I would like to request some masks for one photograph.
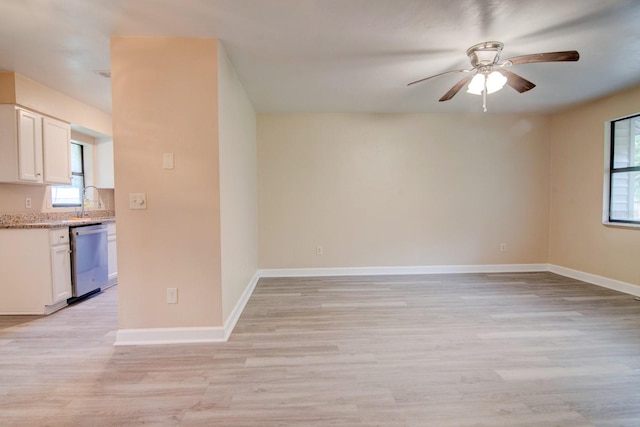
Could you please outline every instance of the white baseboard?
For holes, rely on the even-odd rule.
[[[548,271],[567,277],[571,278],[617,291],[636,296],[640,296],[640,286],[629,283],[616,280],[597,275],[551,264],[548,264]]]
[[[134,329],[121,329],[117,331],[114,345],[118,346],[125,345],[145,345],[168,344],[205,343],[226,342],[224,328],[220,327],[185,327],[183,328],[156,328]]]
[[[251,295],[260,277],[258,272],[256,272],[225,322],[223,327],[199,327],[165,328],[125,329],[121,329],[117,331],[114,345],[118,346],[131,345],[183,344],[194,343],[214,343],[227,341]]]
[[[223,342],[227,341],[252,294],[260,278],[293,277],[361,276],[378,275],[446,274],[467,273],[498,273],[543,272],[547,271],[628,294],[640,296],[640,286],[551,264],[496,264],[492,265],[470,265],[424,266],[377,267],[316,268],[294,269],[262,269],[257,271],[251,280],[222,327],[153,328],[143,329],[122,329],[117,331],[115,345],[141,345],[164,344],[208,343]]]
[[[344,276],[387,275],[437,274],[474,273],[492,273],[533,272],[548,271],[548,264],[494,264],[492,265],[455,265],[433,266],[409,266],[387,267],[361,267],[327,268],[285,269],[263,269],[258,272],[260,277],[311,277]]]
[[[67,306],[68,305],[66,299],[55,304],[45,306],[44,314],[48,315],[53,313]]]
[[[229,316],[224,323],[224,336],[225,342],[229,337],[238,320],[250,298],[257,284],[260,277],[258,270],[254,275],[250,282],[243,293]]]

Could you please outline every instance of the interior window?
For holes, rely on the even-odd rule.
[[[609,222],[635,223],[640,224],[640,114],[611,122],[609,190]]]
[[[83,145],[72,142],[71,145],[71,173],[72,171],[71,185],[55,186],[51,186],[52,207],[80,207],[82,204],[82,192],[84,188],[84,174]]]

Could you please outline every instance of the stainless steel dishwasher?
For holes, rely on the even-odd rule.
[[[108,282],[108,266],[107,247],[108,243],[107,228],[107,224],[93,224],[91,225],[81,225],[70,227],[71,261],[72,285],[72,296],[71,300],[85,296],[100,291],[100,286],[105,286]]]

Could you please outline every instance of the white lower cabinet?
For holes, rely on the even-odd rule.
[[[2,294],[0,301],[0,314],[48,314],[68,305],[66,300],[71,294],[71,281],[68,227],[55,229],[0,229],[0,290]]]
[[[116,223],[109,223],[108,226],[108,286],[114,286],[117,282],[117,259],[116,236]]]
[[[66,300],[72,296],[71,281],[70,251],[68,233],[68,229],[63,229],[66,236],[66,243],[60,243],[60,239],[64,238],[58,230],[52,230],[49,237],[55,239],[58,243],[50,247],[51,261],[52,293],[52,300],[51,304],[55,304]]]

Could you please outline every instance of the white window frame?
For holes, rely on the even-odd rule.
[[[626,228],[640,228],[640,224],[631,222],[615,221],[610,221],[611,189],[611,163],[612,141],[611,135],[612,123],[618,121],[638,116],[640,113],[636,113],[630,115],[619,117],[605,122],[604,131],[604,163],[603,186],[603,210],[602,223],[606,226]]]

